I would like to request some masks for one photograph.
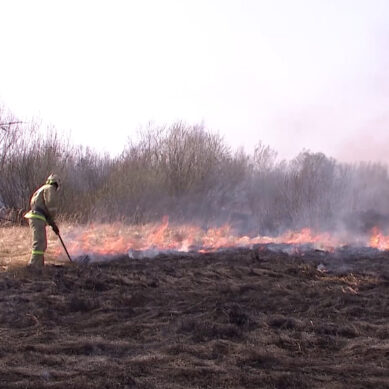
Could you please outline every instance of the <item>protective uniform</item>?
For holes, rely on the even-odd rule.
[[[55,174],[51,174],[48,178],[45,184],[35,191],[31,198],[30,205],[31,209],[25,216],[25,218],[29,219],[29,223],[32,234],[32,250],[29,265],[39,267],[44,265],[44,254],[47,247],[46,224],[49,224],[57,235],[59,232],[58,228],[54,221],[58,207],[58,192],[60,185],[60,178]]]

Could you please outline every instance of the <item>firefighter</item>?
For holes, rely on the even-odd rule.
[[[32,248],[31,257],[28,265],[34,267],[42,267],[44,264],[44,254],[47,247],[46,224],[50,225],[55,233],[59,235],[59,230],[54,220],[57,212],[58,204],[58,192],[60,188],[60,178],[55,174],[51,174],[47,179],[46,183],[36,190],[32,196],[30,202],[31,209],[24,217],[28,219],[32,235]]]

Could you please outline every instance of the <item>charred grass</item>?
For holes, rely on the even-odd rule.
[[[313,254],[304,258],[244,249],[203,255],[161,256],[153,259],[131,260],[126,258],[106,264],[79,266],[49,264],[39,273],[34,273],[23,267],[10,267],[0,274],[0,388],[167,388],[382,388],[389,387],[389,283],[386,276],[389,266],[389,257],[378,258],[380,271],[370,271],[373,259],[358,258],[353,272],[321,272],[317,270],[318,258]]]

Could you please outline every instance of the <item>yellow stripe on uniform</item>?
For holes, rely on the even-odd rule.
[[[34,250],[31,251],[32,255],[44,255],[44,251]]]
[[[37,219],[41,220],[45,222],[47,222],[45,217],[42,215],[38,213],[33,211],[29,211],[24,217],[28,219]]]

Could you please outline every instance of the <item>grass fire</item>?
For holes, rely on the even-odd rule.
[[[15,125],[0,134],[0,388],[100,388],[187,389],[210,388],[389,388],[389,211],[388,207],[389,177],[386,165],[368,163],[345,164],[319,153],[304,151],[291,161],[279,161],[274,151],[260,142],[252,155],[231,150],[220,137],[202,127],[177,123],[167,128],[151,128],[141,135],[139,142],[130,142],[118,157],[102,156],[90,150],[62,141],[54,131],[43,138],[34,129]],[[44,267],[37,269],[27,267],[31,252],[31,235],[23,217],[29,209],[31,195],[53,170],[62,178],[57,222],[61,235],[48,228]],[[59,241],[62,237],[69,256]]]

